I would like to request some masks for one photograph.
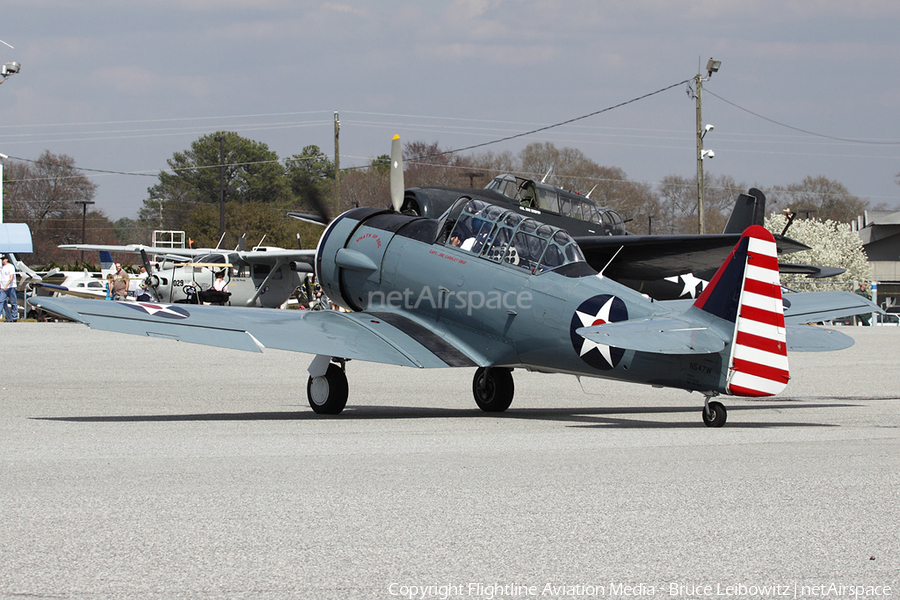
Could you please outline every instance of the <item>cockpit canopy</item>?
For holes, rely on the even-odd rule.
[[[613,210],[597,206],[594,201],[584,196],[529,179],[503,174],[494,178],[485,188],[499,193],[527,208],[551,212],[570,218],[602,225],[604,235],[626,235],[623,218]]]
[[[536,273],[552,270],[567,264],[586,261],[580,248],[570,235],[563,230],[522,216],[512,210],[489,204],[483,201],[462,197],[443,215],[438,242],[495,262],[500,262]]]

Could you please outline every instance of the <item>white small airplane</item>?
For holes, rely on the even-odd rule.
[[[178,249],[138,245],[113,246],[107,245],[73,244],[61,245],[61,249],[97,251],[140,256],[147,273],[144,285],[155,301],[173,303],[199,303],[210,302],[241,306],[276,308],[285,304],[298,286],[302,283],[301,274],[311,273],[315,250],[289,249],[259,246],[250,251],[202,248],[196,249]],[[225,289],[213,289],[218,274],[222,276]],[[152,255],[157,256],[155,262],[148,259]]]

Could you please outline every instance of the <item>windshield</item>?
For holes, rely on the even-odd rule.
[[[443,230],[448,234],[437,241],[494,262],[498,262],[535,273],[552,270],[566,264],[585,260],[579,247],[565,231],[522,216],[510,210],[500,208],[479,200],[461,198],[445,215]]]

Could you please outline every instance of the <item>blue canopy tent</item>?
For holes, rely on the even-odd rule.
[[[16,253],[33,253],[32,237],[29,226],[24,223],[0,223],[0,254],[10,254],[13,260]],[[19,271],[27,269],[22,262],[14,261]],[[23,294],[22,302],[19,305],[20,310],[25,311],[26,305],[26,299]]]
[[[23,223],[0,223],[0,253],[32,253],[33,249],[31,232],[27,224]]]

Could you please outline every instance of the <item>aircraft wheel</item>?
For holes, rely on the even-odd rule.
[[[724,405],[719,402],[713,401],[708,403],[708,409],[705,407],[702,413],[704,424],[709,427],[721,427],[725,424],[727,417],[727,412]]]
[[[318,414],[339,414],[345,407],[349,393],[346,375],[341,367],[335,364],[330,364],[324,376],[316,377],[309,377],[307,387],[307,393],[309,404],[313,411]]]
[[[486,412],[501,412],[506,410],[512,402],[514,394],[514,383],[510,368],[494,367],[492,368],[478,368],[473,379],[473,393],[476,403],[480,409]]]

